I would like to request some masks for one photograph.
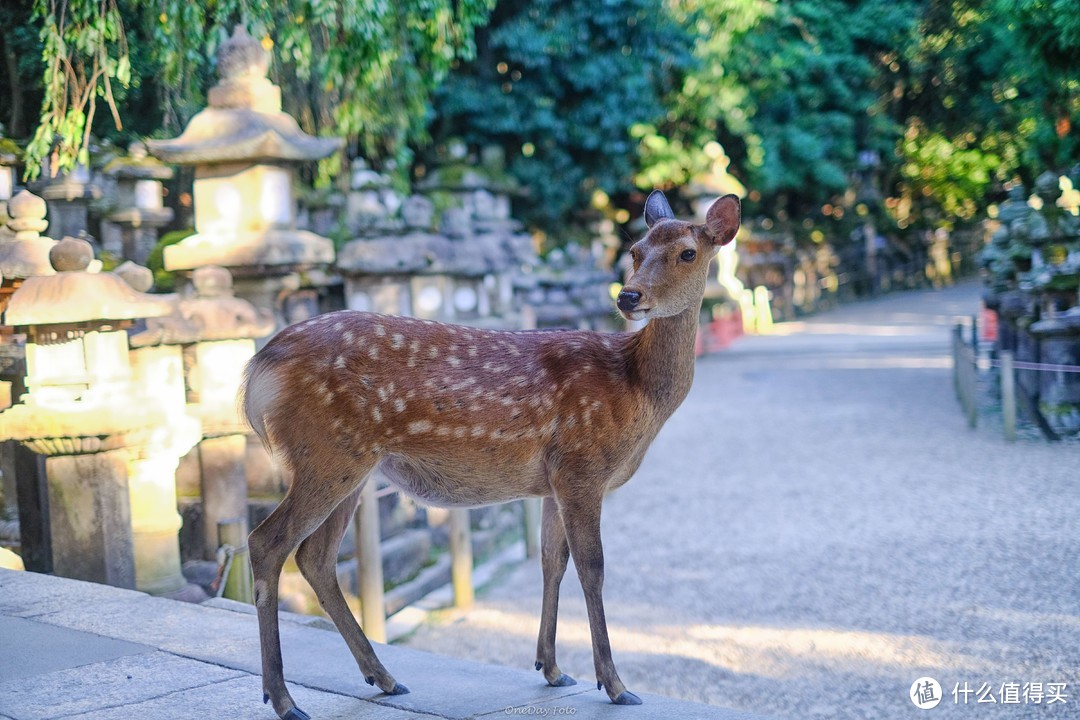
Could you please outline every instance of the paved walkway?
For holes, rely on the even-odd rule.
[[[787,718],[902,718],[922,716],[907,697],[912,682],[924,675],[938,679],[946,696],[930,717],[1080,718],[1080,624],[1078,446],[1024,441],[1008,446],[992,426],[968,430],[952,391],[947,332],[954,317],[976,312],[979,287],[969,283],[950,290],[899,294],[838,309],[801,323],[779,325],[775,336],[742,338],[730,351],[701,360],[693,392],[660,435],[636,478],[605,503],[606,603],[616,663],[628,688]],[[469,614],[447,612],[406,641],[409,646],[523,669],[532,666],[542,586],[538,564],[530,561],[494,583]],[[584,601],[574,572],[564,580],[558,642],[560,668],[587,684],[593,674]],[[1013,705],[1011,684],[1043,683],[1044,696],[1037,706],[1031,691]],[[1049,683],[1066,683],[1067,702],[1050,704]],[[985,682],[998,705],[976,704]]]
[[[274,711],[260,702],[262,696],[257,623],[252,607],[229,601],[210,601],[217,606],[194,605],[115,588],[31,573],[0,570],[0,720],[207,720],[275,720]],[[389,669],[413,690],[411,694],[389,697],[366,685],[338,632],[324,629],[329,621],[283,613],[282,636],[286,676],[295,701],[316,720],[422,720],[564,715],[595,720],[614,717],[612,710],[626,710],[618,720],[766,720],[721,708],[644,695],[646,706],[616,709],[604,695],[586,686],[548,689],[535,673],[437,656],[405,648],[379,646],[378,653]]]

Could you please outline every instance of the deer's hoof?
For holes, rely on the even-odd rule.
[[[612,702],[617,705],[641,705],[642,701],[638,696],[627,690],[625,690],[617,696]]]
[[[539,661],[535,661],[535,669],[540,672],[543,668],[543,663]]]
[[[577,680],[566,674],[562,674],[554,681],[549,681],[548,684],[552,687],[565,687],[577,685]]]
[[[394,687],[386,694],[391,695],[400,695],[409,694],[410,692],[408,687],[400,683],[395,683]]]
[[[310,716],[299,708],[293,707],[282,716],[282,720],[310,720]]]

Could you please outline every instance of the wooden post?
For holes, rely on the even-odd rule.
[[[367,478],[361,492],[361,501],[355,517],[355,524],[357,573],[361,608],[361,622],[365,635],[372,641],[383,643],[387,641],[386,628],[384,586],[380,539],[380,525],[375,483],[372,478]]]
[[[966,373],[964,393],[968,398],[968,425],[974,427],[978,422],[978,410],[976,381],[978,381],[978,375],[975,364],[975,352],[971,348],[963,347],[963,368]]]
[[[1017,412],[1014,361],[1013,351],[1006,350],[1001,352],[1001,389],[1004,432],[1006,441],[1016,441],[1016,430]]]
[[[954,389],[958,398],[962,400],[962,394],[960,380],[961,375],[960,364],[961,328],[959,324],[953,326],[952,335],[952,347],[953,375]]]
[[[542,498],[527,498],[523,500],[526,555],[529,558],[538,557],[540,552],[540,542],[542,515]]]
[[[474,597],[472,582],[473,559],[472,554],[469,512],[467,508],[453,508],[449,510],[451,564],[454,605],[459,608],[466,608],[471,607]]]
[[[233,554],[228,573],[222,580],[224,584],[223,597],[249,604],[253,604],[253,581],[247,542],[248,531],[246,518],[238,517],[218,521],[217,526],[219,546],[231,546]]]

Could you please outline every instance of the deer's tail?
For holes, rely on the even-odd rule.
[[[245,367],[238,394],[239,413],[259,437],[267,451],[272,454],[272,448],[267,430],[266,419],[268,412],[274,405],[280,393],[281,386],[275,370],[275,364],[260,352],[250,359]]]

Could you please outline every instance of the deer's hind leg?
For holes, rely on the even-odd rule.
[[[311,467],[294,465],[293,482],[281,503],[249,536],[249,546],[254,582],[254,592],[260,631],[264,702],[271,702],[281,720],[309,720],[309,716],[296,706],[286,687],[283,673],[278,616],[278,589],[280,573],[288,555],[321,525],[340,503],[355,490],[374,464],[372,459],[367,462],[354,462],[349,465],[333,463],[318,471]]]
[[[338,548],[360,502],[360,488],[357,489],[338,505],[323,524],[301,543],[296,555],[296,561],[301,572],[315,591],[321,605],[330,616],[352,653],[367,683],[378,686],[384,693],[395,695],[409,693],[408,688],[397,682],[381,663],[348,606],[339,586],[336,571]]]
[[[542,670],[549,685],[556,687],[575,685],[576,681],[571,677],[562,673],[557,666],[555,646],[560,584],[566,570],[569,554],[569,548],[566,534],[555,497],[545,497],[543,501],[541,533],[541,561],[543,577],[543,596],[541,618],[536,657],[536,670]]]

